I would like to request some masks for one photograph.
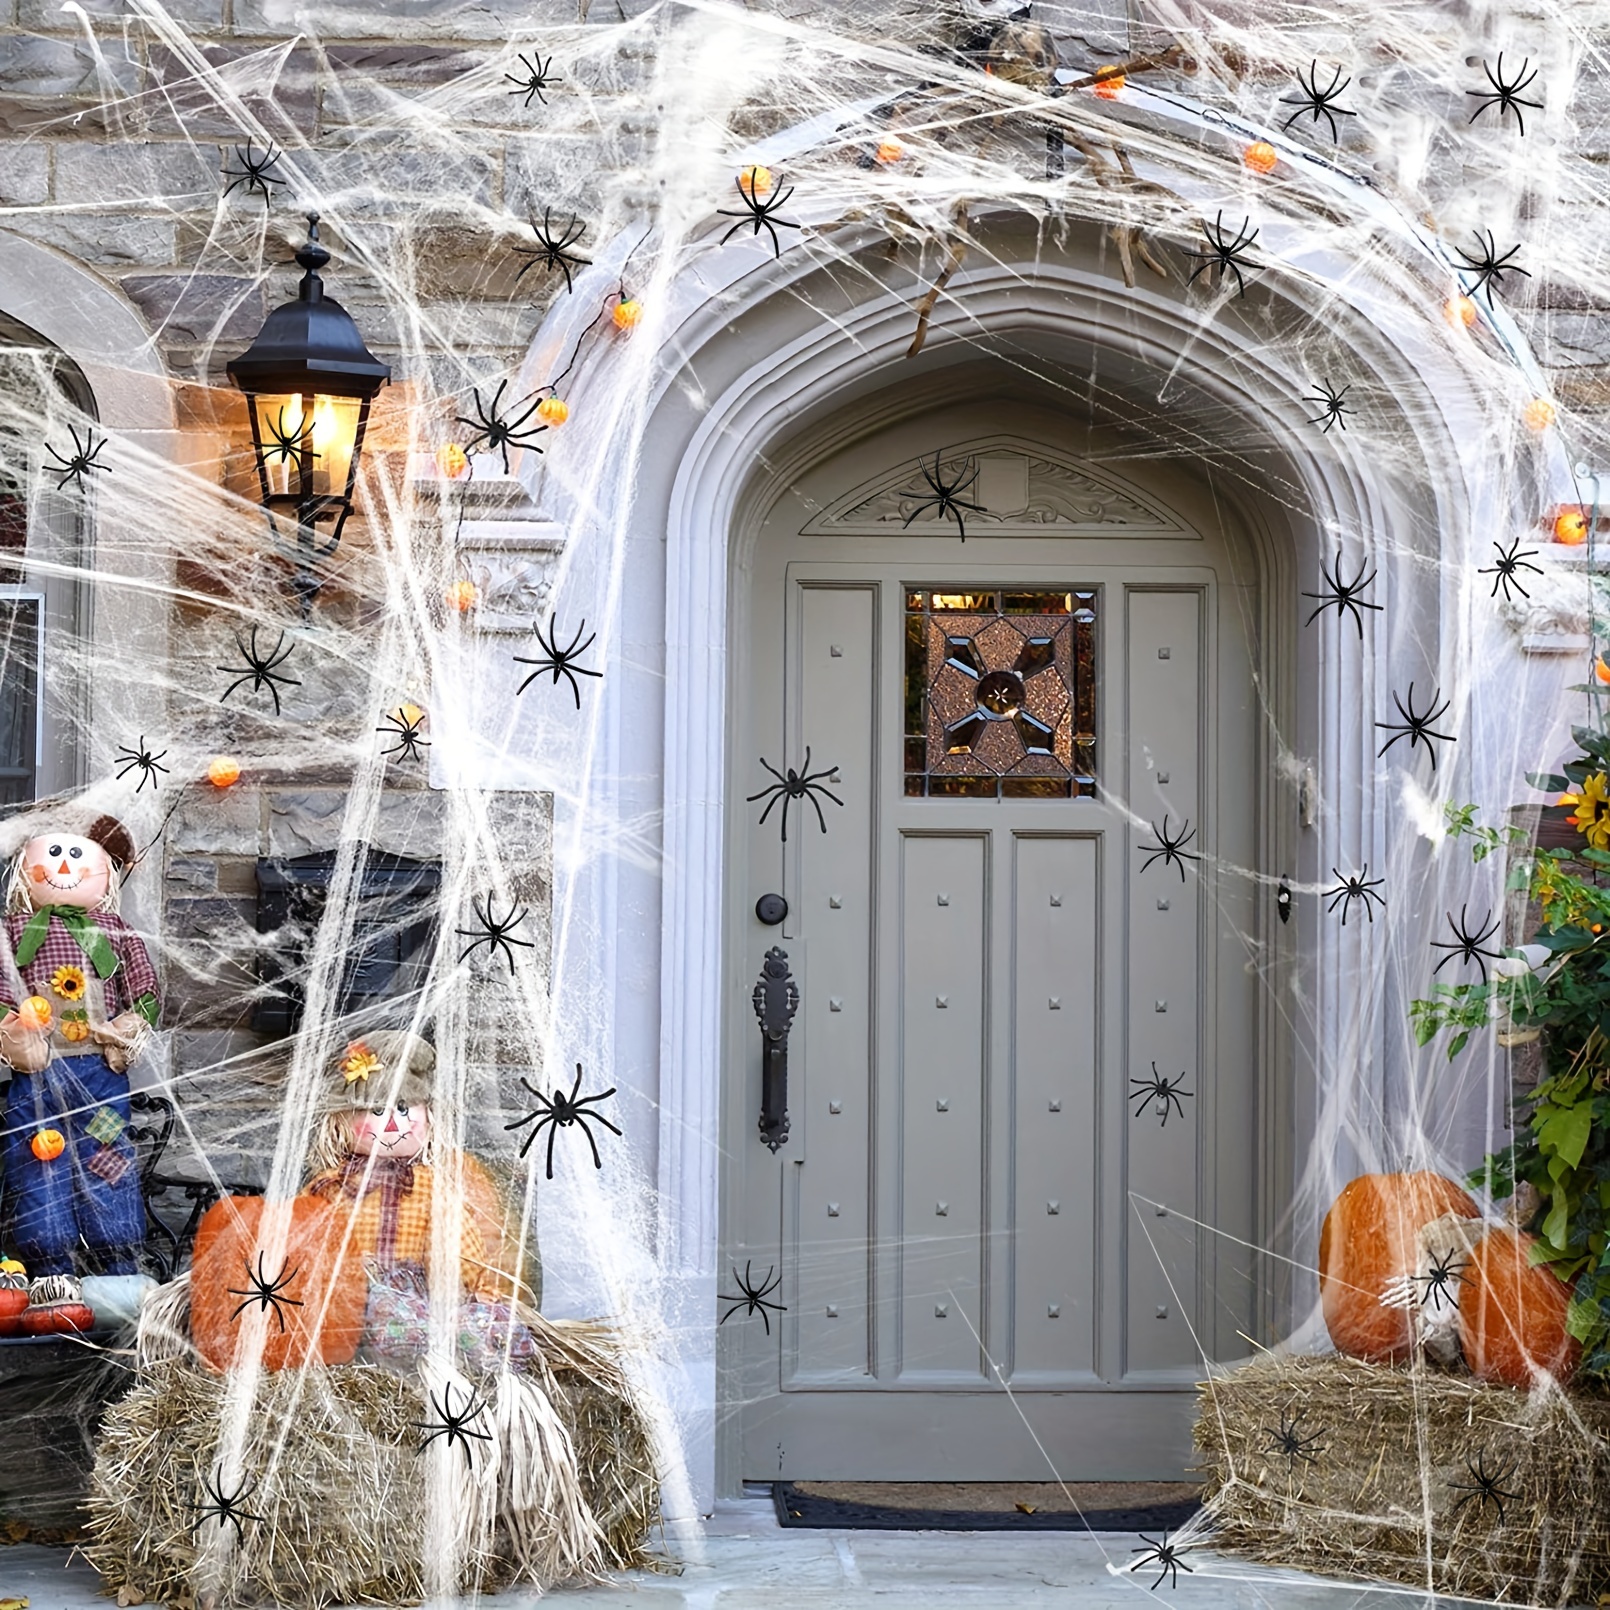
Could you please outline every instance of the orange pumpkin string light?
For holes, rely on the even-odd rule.
[[[1126,76],[1113,65],[1107,65],[1097,68],[1097,80],[1092,86],[1094,94],[1103,99],[1116,100],[1126,84]]]
[[[544,398],[537,408],[538,417],[547,425],[555,428],[563,424],[568,420],[570,413],[569,405],[557,395]]]
[[[478,593],[475,583],[466,579],[460,579],[450,584],[446,591],[446,600],[450,607],[461,614],[474,610],[478,601]]]
[[[612,310],[612,317],[615,327],[624,332],[630,332],[638,326],[643,316],[643,306],[637,299],[626,294],[623,289]]]
[[[769,193],[773,186],[773,176],[769,168],[758,164],[745,167],[739,174],[739,185],[755,196],[763,196]]]
[[[1243,164],[1251,171],[1265,175],[1272,173],[1278,163],[1278,155],[1274,147],[1266,141],[1256,141],[1246,147],[1242,157]]]
[[[438,448],[435,455],[435,462],[438,473],[445,479],[458,480],[466,477],[470,472],[470,460],[464,448],[456,443],[446,443]]]
[[[882,165],[889,165],[900,162],[906,156],[906,149],[902,142],[892,137],[887,137],[880,141],[875,150],[875,160]]]
[[[218,755],[212,760],[207,769],[207,780],[216,788],[224,790],[233,786],[240,780],[241,768],[237,759],[228,755]]]
[[[1456,329],[1468,329],[1476,324],[1478,316],[1478,308],[1473,299],[1460,293],[1448,298],[1444,306],[1444,316],[1449,325]]]
[[[1548,398],[1538,397],[1528,402],[1523,411],[1523,420],[1530,429],[1540,432],[1549,429],[1555,422],[1558,413],[1554,405]]]

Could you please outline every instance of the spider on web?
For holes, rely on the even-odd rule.
[[[1320,117],[1326,118],[1334,142],[1340,137],[1335,118],[1356,116],[1356,112],[1336,104],[1351,82],[1351,77],[1344,77],[1341,66],[1335,66],[1330,84],[1322,92],[1317,86],[1318,62],[1314,58],[1306,79],[1300,69],[1296,75],[1303,94],[1296,97],[1281,97],[1279,104],[1288,104],[1296,107],[1282,125],[1283,130],[1289,130],[1291,123],[1306,114],[1312,117],[1316,130]]]
[[[515,662],[536,667],[525,678],[516,690],[517,698],[533,680],[545,673],[551,675],[554,686],[558,686],[561,676],[569,680],[577,711],[581,706],[578,675],[602,679],[603,672],[581,666],[577,661],[596,640],[596,632],[583,638],[587,624],[583,617],[574,637],[567,647],[559,648],[557,618],[550,615],[549,635],[545,638],[540,624],[534,622],[533,629],[539,646],[543,652],[540,658],[512,656]]]
[[[433,1391],[429,1399],[430,1407],[438,1421],[415,1422],[415,1427],[425,1433],[417,1451],[422,1452],[438,1437],[445,1438],[449,1448],[456,1442],[463,1448],[467,1467],[473,1466],[471,1438],[489,1442],[494,1440],[489,1432],[472,1429],[471,1424],[486,1408],[473,1389],[467,1389],[465,1405],[456,1411],[453,1407],[452,1387],[450,1383],[444,1387],[440,1401]]]
[[[962,499],[961,494],[971,489],[978,479],[979,470],[973,459],[967,459],[950,482],[944,480],[940,454],[936,452],[933,469],[929,469],[926,462],[919,460],[919,468],[931,494],[921,497],[903,523],[906,528],[928,507],[934,507],[938,519],[955,518],[961,540],[965,542],[964,510],[979,513],[985,512],[983,506]]]
[[[1172,864],[1177,865],[1182,883],[1185,879],[1185,860],[1200,861],[1201,856],[1182,848],[1196,837],[1196,831],[1190,827],[1189,819],[1183,819],[1179,836],[1171,836],[1169,830],[1169,817],[1166,813],[1161,830],[1154,824],[1149,824],[1158,841],[1156,845],[1142,843],[1136,847],[1143,852],[1150,852],[1139,870],[1143,873],[1160,857],[1166,866]]]
[[[1184,1562],[1183,1556],[1188,1550],[1188,1546],[1170,1542],[1166,1530],[1161,1540],[1154,1540],[1142,1533],[1142,1540],[1149,1548],[1133,1548],[1131,1552],[1145,1556],[1133,1564],[1132,1570],[1137,1572],[1155,1565],[1159,1567],[1158,1575],[1151,1585],[1153,1592],[1159,1587],[1165,1575],[1169,1577],[1171,1588],[1177,1588],[1177,1573],[1181,1568],[1191,1574],[1192,1568]]]
[[[1344,878],[1334,866],[1332,875],[1338,879],[1338,888],[1326,891],[1323,897],[1329,901],[1327,912],[1334,913],[1340,903],[1342,910],[1342,927],[1346,925],[1352,902],[1357,899],[1362,902],[1368,920],[1373,924],[1372,900],[1384,906],[1386,901],[1374,891],[1384,885],[1385,879],[1367,880],[1368,864],[1360,872]]]
[[[1322,413],[1309,419],[1308,423],[1321,425],[1322,433],[1328,433],[1333,425],[1338,425],[1346,432],[1345,413],[1358,411],[1345,405],[1344,399],[1351,386],[1345,384],[1339,391],[1333,390],[1327,381],[1317,382],[1317,393],[1303,397],[1302,401],[1321,405]]]
[[[1202,222],[1203,234],[1209,248],[1207,252],[1187,252],[1186,256],[1201,260],[1186,282],[1190,285],[1203,272],[1216,271],[1222,288],[1226,274],[1233,275],[1238,288],[1238,296],[1245,298],[1244,272],[1257,272],[1264,266],[1250,261],[1243,255],[1255,243],[1260,231],[1251,227],[1251,219],[1246,217],[1233,238],[1224,230],[1222,209],[1213,225]]]
[[[1506,602],[1511,601],[1510,587],[1514,587],[1524,599],[1530,596],[1519,581],[1518,572],[1524,569],[1540,575],[1545,572],[1540,568],[1525,561],[1539,550],[1519,550],[1519,538],[1515,538],[1506,550],[1496,539],[1493,545],[1497,558],[1494,566],[1479,569],[1478,574],[1495,574],[1495,579],[1490,596],[1496,597],[1500,588],[1503,588]]]
[[[1358,573],[1351,582],[1343,582],[1341,569],[1343,554],[1339,548],[1334,575],[1321,563],[1321,576],[1327,590],[1318,593],[1302,592],[1303,597],[1320,601],[1304,625],[1310,625],[1327,608],[1336,607],[1339,621],[1345,611],[1351,611],[1361,641],[1363,634],[1363,618],[1360,610],[1381,611],[1383,606],[1369,602],[1362,597],[1363,591],[1374,582],[1376,572],[1371,570],[1365,575],[1366,561],[1361,561]]]
[[[1542,110],[1543,103],[1522,98],[1520,92],[1531,85],[1538,75],[1538,69],[1527,70],[1530,65],[1529,58],[1523,58],[1517,77],[1506,82],[1504,75],[1504,57],[1501,51],[1496,72],[1484,59],[1482,65],[1484,74],[1492,88],[1486,92],[1479,88],[1467,91],[1467,96],[1477,97],[1480,102],[1468,122],[1473,124],[1479,116],[1496,104],[1499,109],[1500,123],[1510,111],[1514,111],[1522,138],[1525,134],[1522,106]]]
[[[1289,1410],[1282,1412],[1278,1428],[1263,1427],[1261,1432],[1266,1441],[1265,1452],[1277,1457],[1286,1457],[1289,1467],[1294,1469],[1298,1460],[1312,1464],[1326,1449],[1320,1448],[1310,1451],[1327,1433],[1324,1428],[1306,1435],[1301,1432],[1302,1416],[1300,1411],[1293,1415]]]
[[[238,1542],[244,1540],[243,1521],[263,1522],[264,1517],[247,1511],[241,1506],[253,1489],[254,1483],[243,1473],[239,1485],[231,1492],[225,1492],[221,1465],[210,1480],[197,1474],[198,1486],[209,1502],[202,1504],[188,1503],[185,1507],[198,1514],[190,1530],[192,1537],[208,1520],[216,1520],[221,1531],[231,1523],[235,1528]]]
[[[97,471],[111,473],[111,466],[98,461],[98,456],[108,443],[109,437],[96,438],[92,429],[86,426],[82,441],[76,428],[68,426],[74,449],[72,455],[64,455],[53,445],[46,443],[46,450],[55,462],[47,467],[49,473],[62,472],[57,482],[57,491],[64,490],[69,481],[75,482],[80,492],[87,489],[84,477],[87,473]]]
[[[1428,1273],[1410,1277],[1415,1285],[1425,1287],[1420,1297],[1420,1306],[1431,1305],[1433,1312],[1439,1312],[1445,1299],[1450,1308],[1457,1310],[1459,1306],[1457,1285],[1471,1283],[1463,1271],[1469,1266],[1469,1260],[1457,1258],[1452,1250],[1433,1256]]]
[[[1488,978],[1486,960],[1501,960],[1501,953],[1483,948],[1486,941],[1499,931],[1501,920],[1492,916],[1491,908],[1481,923],[1488,924],[1473,931],[1468,924],[1467,907],[1462,903],[1460,917],[1457,923],[1451,913],[1445,913],[1455,938],[1453,942],[1431,942],[1431,948],[1445,950],[1449,952],[1434,968],[1434,975],[1449,963],[1457,959],[1475,963],[1480,970],[1482,983],[1486,983]]]
[[[624,1132],[600,1113],[588,1110],[591,1105],[616,1095],[616,1087],[588,1096],[579,1095],[583,1074],[582,1063],[576,1063],[576,1078],[568,1097],[557,1086],[550,1097],[522,1077],[519,1082],[539,1103],[534,1111],[505,1125],[506,1132],[531,1124],[535,1125],[521,1142],[519,1155],[523,1159],[545,1126],[549,1128],[546,1155],[546,1179],[553,1179],[553,1151],[555,1137],[561,1127],[577,1126],[587,1138],[596,1169],[602,1169],[601,1157],[589,1123],[596,1120],[619,1137]]]
[[[1159,1113],[1161,1118],[1160,1127],[1165,1127],[1172,1106],[1183,1119],[1184,1111],[1180,1097],[1193,1097],[1194,1093],[1183,1089],[1184,1071],[1173,1080],[1161,1075],[1154,1060],[1151,1064],[1153,1076],[1152,1080],[1130,1079],[1133,1089],[1130,1100],[1137,1103],[1133,1117],[1138,1118],[1145,1111],[1147,1103],[1155,1101],[1157,1105],[1153,1110]]]
[[[266,419],[270,440],[261,450],[265,467],[276,460],[300,465],[305,458],[309,465],[322,456],[312,448],[312,420],[305,411],[300,412],[294,426],[287,426],[285,419],[286,408],[282,405],[271,419]]]
[[[1287,881],[1283,878],[1277,888],[1276,897],[1276,907],[1279,918],[1282,924],[1289,923],[1294,901],[1293,893]]]
[[[1490,1502],[1497,1508],[1500,1526],[1505,1522],[1504,1499],[1519,1500],[1522,1494],[1505,1490],[1501,1483],[1513,1478],[1513,1467],[1505,1465],[1490,1474],[1485,1467],[1486,1450],[1479,1450],[1473,1463],[1467,1456],[1466,1469],[1473,1479],[1469,1483],[1449,1482],[1450,1489],[1466,1494],[1453,1505],[1454,1515],[1468,1502],[1476,1501],[1480,1511]]]
[[[489,408],[484,407],[478,389],[472,394],[476,417],[455,416],[456,422],[471,428],[472,434],[466,446],[470,452],[483,442],[488,452],[496,451],[500,454],[504,475],[509,473],[508,451],[511,446],[532,446],[539,454],[543,450],[534,446],[535,437],[547,430],[546,424],[528,428],[528,422],[536,415],[542,399],[529,400],[530,406],[516,415],[513,406],[506,417],[500,410],[503,396],[510,382],[506,378],[499,384]]]
[[[264,1264],[266,1255],[259,1250],[255,1274],[249,1262],[245,1264],[248,1280],[248,1290],[228,1289],[226,1294],[243,1298],[231,1315],[232,1321],[238,1319],[242,1312],[256,1303],[261,1312],[273,1311],[281,1333],[286,1331],[284,1306],[303,1306],[302,1301],[283,1294],[299,1273],[299,1267],[287,1271],[283,1263],[280,1273],[272,1279],[267,1276]]]
[[[270,140],[263,155],[257,156],[254,142],[249,140],[244,147],[234,147],[234,155],[242,164],[240,170],[227,166],[224,171],[230,182],[225,187],[223,194],[227,196],[239,186],[244,185],[247,193],[257,189],[266,204],[272,205],[272,186],[285,186],[287,182],[280,174],[272,171],[283,155]]]
[[[1476,276],[1475,282],[1467,291],[1472,298],[1484,290],[1491,307],[1493,288],[1503,289],[1503,276],[1507,273],[1515,273],[1525,277],[1531,277],[1528,271],[1511,262],[1521,249],[1519,243],[1502,254],[1497,253],[1495,238],[1491,231],[1487,231],[1483,242],[1483,231],[1472,231],[1482,254],[1474,258],[1456,247],[1456,252],[1468,271]]]
[[[801,225],[777,216],[778,209],[785,204],[794,191],[792,186],[765,199],[756,195],[752,173],[747,186],[742,175],[737,179],[736,184],[744,206],[743,210],[718,209],[718,215],[736,218],[740,221],[731,226],[722,238],[721,245],[747,224],[752,225],[754,235],[757,239],[763,227],[770,234],[774,247],[774,257],[780,257],[780,243],[776,231],[777,227],[801,229]]]
[[[580,241],[586,232],[586,223],[572,214],[556,235],[549,209],[545,207],[542,226],[538,225],[533,217],[529,220],[536,239],[535,248],[515,247],[517,254],[530,258],[520,269],[515,277],[515,284],[533,267],[549,270],[558,269],[564,277],[567,293],[573,289],[571,270],[591,265],[591,260],[581,258],[569,249]]]
[[[787,841],[788,812],[793,801],[804,798],[816,811],[821,831],[825,834],[827,829],[818,794],[843,808],[844,801],[819,782],[823,778],[834,779],[838,767],[830,766],[815,772],[810,771],[811,749],[807,746],[801,769],[797,773],[792,767],[780,772],[761,756],[760,765],[777,780],[749,798],[748,802],[768,801],[757,825],[763,825],[780,799],[783,804],[781,827],[783,844]]]
[[[136,788],[138,794],[149,780],[154,787],[160,787],[156,773],[169,773],[169,768],[159,764],[168,751],[153,754],[146,749],[142,734],[136,750],[121,745],[114,759],[117,780],[121,780],[132,770],[138,768],[141,775]]]
[[[542,91],[552,87],[552,56],[545,61],[538,51],[533,51],[534,62],[522,53],[517,57],[526,74],[524,78],[506,72],[504,79],[517,87],[507,93],[525,95],[524,106],[529,109],[533,95],[544,105],[548,104]]]
[[[506,957],[512,975],[515,970],[516,959],[511,947],[537,948],[533,942],[512,937],[514,930],[524,922],[529,914],[529,908],[520,908],[511,896],[509,911],[500,919],[495,914],[492,898],[488,896],[484,913],[478,899],[472,897],[472,909],[482,928],[474,930],[455,929],[455,933],[472,941],[461,953],[458,959],[461,964],[483,944],[488,947],[489,957],[500,951]]]
[[[397,738],[397,743],[381,751],[384,757],[395,756],[402,760],[423,759],[422,749],[431,745],[420,735],[425,714],[422,710],[410,717],[405,707],[383,716],[384,725],[373,730]]]
[[[1451,709],[1451,699],[1439,705],[1440,688],[1435,688],[1425,712],[1417,711],[1414,700],[1414,684],[1410,683],[1407,708],[1396,693],[1392,694],[1393,701],[1404,720],[1400,723],[1375,722],[1376,727],[1393,733],[1378,753],[1381,758],[1397,742],[1407,737],[1412,749],[1418,744],[1423,743],[1431,757],[1433,772],[1437,766],[1437,753],[1432,740],[1457,742],[1456,736],[1435,732],[1431,725]]]
[[[769,1265],[766,1275],[758,1286],[753,1280],[751,1262],[747,1259],[744,1272],[740,1277],[734,1265],[732,1273],[741,1295],[718,1294],[718,1301],[733,1304],[719,1319],[718,1328],[736,1313],[743,1311],[747,1317],[759,1313],[762,1318],[766,1336],[770,1334],[768,1310],[780,1313],[788,1312],[786,1306],[773,1303],[765,1300],[780,1287],[781,1276]]]
[[[279,672],[276,668],[286,663],[296,644],[285,645],[285,631],[280,632],[274,648],[266,657],[258,649],[258,627],[252,626],[248,645],[236,632],[236,642],[246,663],[245,669],[235,666],[214,668],[228,674],[239,673],[221,695],[220,702],[226,702],[232,692],[244,683],[251,682],[250,692],[254,693],[266,687],[271,695],[276,716],[282,712],[278,688],[279,684],[300,685],[299,679],[291,678]]]

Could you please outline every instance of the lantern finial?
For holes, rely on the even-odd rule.
[[[306,215],[308,223],[308,241],[295,253],[295,261],[306,271],[298,288],[300,300],[317,303],[323,299],[323,286],[319,271],[330,262],[330,254],[321,244],[319,238],[319,212],[313,211]]]

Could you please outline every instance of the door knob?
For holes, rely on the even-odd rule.
[[[786,919],[789,909],[786,899],[781,895],[774,893],[765,893],[756,901],[755,913],[759,921],[766,926],[776,926]]]

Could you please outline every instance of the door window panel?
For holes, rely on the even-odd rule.
[[[976,589],[950,591],[906,588],[904,793],[912,798],[1070,798],[1095,794],[1095,656],[1096,594],[1092,591]]]
[[[38,597],[0,596],[0,809],[32,801],[36,797],[40,716],[39,689],[39,661],[41,601]]]

